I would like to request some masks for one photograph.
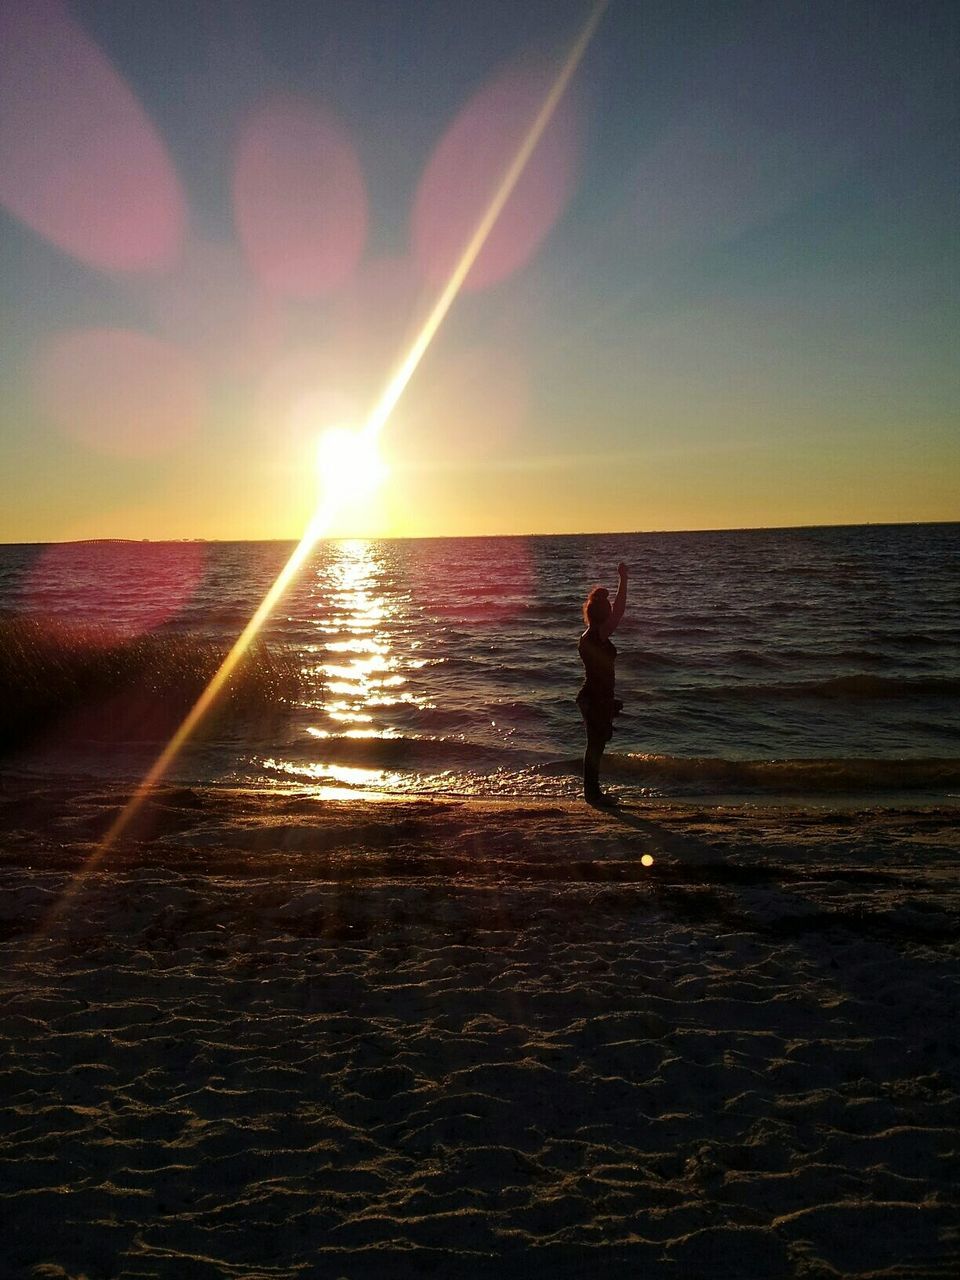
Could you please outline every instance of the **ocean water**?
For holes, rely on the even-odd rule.
[[[577,653],[582,599],[594,584],[616,585],[616,563],[623,558],[631,568],[627,613],[616,635],[618,693],[626,705],[605,758],[609,781],[637,795],[889,796],[955,800],[960,790],[960,523],[682,533],[341,542],[321,544],[264,629],[265,642],[293,654],[304,675],[301,694],[265,723],[241,718],[193,741],[174,767],[178,778],[255,785],[297,783],[320,789],[481,794],[576,794],[583,730],[574,700],[582,675]],[[95,623],[130,633],[161,630],[232,642],[292,550],[283,543],[87,543],[0,547],[0,610]],[[70,743],[61,760],[48,740],[46,766],[135,773],[157,748],[145,730],[142,741]]]

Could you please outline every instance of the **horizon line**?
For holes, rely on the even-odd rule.
[[[410,541],[471,540],[517,538],[607,537],[734,532],[777,532],[795,530],[951,525],[960,523],[959,517],[952,519],[936,519],[853,521],[743,526],[705,526],[693,528],[657,528],[626,530],[590,530],[567,532],[372,535],[354,534],[336,535],[320,538],[318,542],[378,541],[383,542]],[[172,537],[166,538],[106,537],[3,541],[0,547],[115,544],[136,545],[165,545],[185,543],[222,544],[296,543],[297,537]]]

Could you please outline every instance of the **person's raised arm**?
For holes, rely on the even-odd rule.
[[[617,593],[612,605],[611,615],[607,621],[600,629],[604,639],[608,638],[616,628],[624,614],[626,603],[628,576],[628,567],[623,561],[618,566],[618,575],[619,579]]]

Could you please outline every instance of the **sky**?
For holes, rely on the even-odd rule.
[[[370,537],[625,531],[960,519],[960,250],[957,233],[960,12],[953,3],[766,3],[612,0],[520,181],[379,438],[388,473],[381,489],[343,509],[332,532]],[[0,542],[93,538],[298,538],[318,503],[317,440],[329,426],[362,425],[424,320],[591,11],[589,0],[75,0],[15,0],[0,11]]]

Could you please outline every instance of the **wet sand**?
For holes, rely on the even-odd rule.
[[[0,789],[0,934],[3,950],[0,1183],[5,1229],[0,1274],[30,1277],[198,1277],[591,1276],[612,1265],[643,1277],[949,1277],[960,1267],[960,1044],[956,809],[812,811],[656,804],[610,816],[565,801],[323,800],[301,795],[162,788],[124,844],[110,851],[58,910],[64,890],[87,863],[123,795],[94,781],[46,785],[21,777]]]

